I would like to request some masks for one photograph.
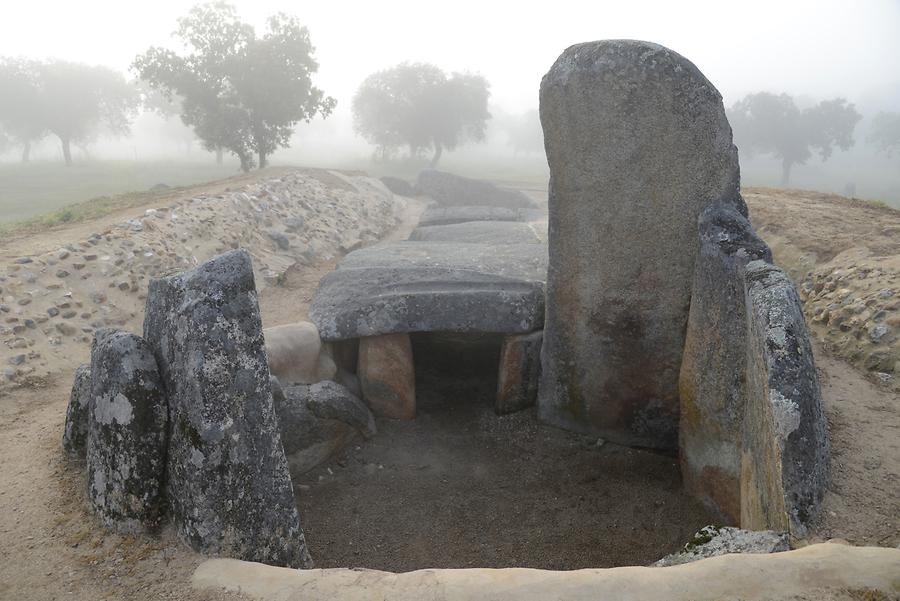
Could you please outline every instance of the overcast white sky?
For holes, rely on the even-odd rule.
[[[620,0],[612,2],[454,0],[450,2],[373,0],[364,2],[261,0],[234,1],[244,19],[261,28],[267,15],[281,10],[298,16],[309,27],[321,67],[315,83],[337,99],[342,113],[348,110],[355,88],[367,74],[405,60],[432,62],[447,70],[469,70],[483,73],[492,84],[492,102],[514,112],[537,106],[538,82],[560,52],[572,43],[605,38],[649,39],[674,49],[693,61],[724,94],[727,105],[754,90],[784,91],[818,98],[842,95],[854,100],[878,97],[900,101],[900,0],[789,1],[709,2]],[[79,0],[57,1],[0,0],[0,54],[63,58],[125,70],[135,55],[152,45],[171,45],[175,20],[195,2],[176,0]]]

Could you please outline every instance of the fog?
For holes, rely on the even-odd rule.
[[[243,19],[260,29],[269,15],[281,11],[298,16],[309,29],[320,67],[313,83],[338,101],[335,113],[327,119],[299,125],[292,148],[276,152],[273,162],[365,167],[374,149],[354,134],[350,102],[361,81],[371,73],[405,61],[433,63],[446,71],[480,72],[490,83],[490,109],[493,115],[517,115],[536,108],[540,79],[563,49],[576,42],[607,38],[635,38],[658,42],[690,58],[722,93],[727,107],[751,92],[788,93],[800,103],[843,97],[853,103],[863,118],[854,131],[855,144],[849,152],[838,151],[824,164],[817,156],[795,168],[792,186],[842,192],[852,183],[858,196],[886,200],[900,206],[900,158],[881,155],[865,142],[870,121],[878,111],[900,112],[900,1],[871,0],[864,3],[759,1],[740,5],[718,2],[480,2],[426,3],[409,1],[305,3],[275,0],[233,2]],[[139,2],[84,0],[77,2],[5,2],[0,27],[0,56],[52,58],[107,66],[135,77],[128,67],[136,56],[155,44],[179,49],[170,37],[176,22],[195,3],[170,0]],[[188,146],[163,130],[161,118],[145,113],[134,122],[130,139],[102,139],[85,150],[75,149],[76,157],[134,159],[212,160],[198,145]],[[490,123],[486,144],[464,146],[444,155],[442,166],[460,168],[492,158],[500,165],[517,165],[534,171],[536,180],[547,169],[542,157],[513,152],[500,128]],[[777,185],[780,172],[778,159],[741,152],[745,184]],[[50,137],[34,149],[34,159],[58,159],[58,144]],[[15,150],[3,156],[8,162],[17,159]]]

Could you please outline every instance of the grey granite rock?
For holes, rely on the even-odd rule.
[[[417,187],[420,192],[431,197],[441,206],[483,206],[513,208],[532,208],[537,203],[520,191],[499,187],[488,181],[467,178],[453,174],[432,169],[427,169],[420,172],[417,179]]]
[[[747,214],[739,190],[739,163],[720,94],[692,63],[670,50],[649,42],[611,40],[575,45],[564,51],[540,83],[540,112],[550,170],[549,205],[549,270],[539,413],[543,421],[631,445],[675,450],[678,436],[678,383],[697,249],[697,220],[704,207],[718,200]]]
[[[63,449],[73,458],[84,459],[86,451],[91,393],[91,372],[89,364],[84,364],[75,369],[74,379],[66,414],[63,438]]]
[[[425,210],[420,217],[419,227],[456,224],[470,222],[486,221],[517,222],[525,221],[533,217],[533,211],[529,211],[517,209],[481,206],[459,206],[457,207],[431,207]]]
[[[449,225],[417,227],[409,236],[409,241],[444,242],[498,244],[541,244],[542,240],[531,225],[525,223],[498,221],[475,221]]]
[[[741,432],[746,397],[747,330],[748,326],[745,297],[745,266],[751,261],[759,259],[771,262],[771,252],[765,243],[759,239],[747,219],[735,209],[717,203],[707,208],[699,219],[699,251],[693,278],[691,304],[679,383],[680,401],[679,455],[685,487],[717,513],[724,523],[738,524],[740,519],[740,494]]]
[[[283,566],[306,567],[312,566],[301,527],[273,401],[251,260],[246,251],[238,250],[222,254],[188,272],[150,281],[144,327],[145,337],[153,346],[166,387],[170,410],[170,439],[167,466],[167,493],[177,531],[197,551]]]
[[[91,507],[105,525],[121,533],[135,533],[154,530],[158,526],[164,511],[163,480],[166,452],[167,404],[163,385],[152,350],[143,339],[133,334],[117,330],[101,329],[96,333],[92,347],[90,372],[91,390],[86,457],[87,469],[88,497]]]
[[[653,567],[663,567],[684,564],[706,558],[735,553],[749,553],[764,554],[789,551],[790,547],[788,534],[769,530],[757,531],[744,530],[732,527],[724,527],[706,526],[696,533],[691,541],[679,552],[671,554],[654,563]]]
[[[747,266],[747,299],[749,316],[747,378],[747,399],[745,403],[742,436],[741,527],[751,529],[789,530],[796,536],[803,536],[809,523],[819,512],[829,478],[829,444],[819,382],[800,300],[793,283],[782,269],[762,261],[752,261]]]
[[[441,331],[448,332],[524,333],[541,328],[544,312],[544,282],[546,275],[546,246],[533,244],[513,245],[455,244],[419,242],[400,242],[361,249],[346,256],[336,269],[323,279],[314,297],[309,314],[323,340],[339,340],[392,333]]]
[[[309,385],[300,384],[283,387],[272,377],[273,396],[284,448],[292,474],[300,475],[318,466],[344,447],[360,433],[367,438],[376,432],[374,418],[366,406],[342,386],[333,382],[325,382]]]

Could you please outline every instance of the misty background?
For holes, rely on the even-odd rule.
[[[481,177],[545,183],[547,167],[539,142],[526,135],[529,127],[539,132],[536,116],[540,79],[564,48],[578,42],[609,38],[636,38],[661,43],[693,61],[722,94],[727,109],[752,93],[789,94],[800,110],[834,98],[845,98],[859,114],[848,150],[837,149],[823,162],[818,153],[792,168],[790,186],[846,194],[900,206],[900,152],[889,155],[868,142],[877,113],[900,113],[900,1],[874,0],[863,2],[754,2],[739,5],[719,2],[578,3],[484,2],[425,3],[405,1],[325,3],[234,0],[238,16],[261,32],[269,15],[285,11],[308,28],[319,67],[311,82],[338,103],[330,116],[298,124],[289,147],[275,151],[270,163],[361,169],[377,174],[411,175],[428,164],[428,156],[380,161],[375,147],[354,132],[352,107],[354,95],[368,75],[404,63],[432,63],[447,73],[464,72],[481,75],[490,85],[489,112],[484,142],[465,143],[441,156],[439,168]],[[132,122],[128,136],[99,135],[92,143],[72,147],[73,166],[64,172],[60,141],[51,135],[32,146],[29,165],[21,162],[22,149],[10,144],[0,155],[0,211],[16,217],[13,188],[39,186],[47,176],[41,164],[60,164],[58,177],[69,179],[77,192],[80,181],[91,182],[72,203],[96,195],[146,189],[156,184],[181,185],[239,173],[239,162],[231,155],[220,166],[177,118],[168,119],[142,108]],[[84,0],[80,2],[5,3],[0,24],[0,56],[42,60],[55,59],[108,67],[134,80],[133,61],[153,45],[183,50],[172,36],[177,21],[196,3],[167,0],[136,2]],[[754,152],[738,140],[744,185],[780,186],[782,161],[770,153]],[[22,217],[30,209],[18,207]]]

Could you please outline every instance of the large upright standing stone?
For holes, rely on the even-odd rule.
[[[167,492],[175,524],[182,538],[201,552],[284,566],[307,567],[311,565],[299,519],[274,407],[251,261],[246,251],[236,250],[217,257],[191,271],[150,282],[144,327],[145,337],[152,345],[167,389],[170,411],[170,438],[167,466]]]
[[[540,92],[540,111],[551,175],[549,205],[549,269],[539,408],[543,420],[564,427],[599,434],[619,443],[659,448],[676,448],[679,399],[677,387],[697,248],[697,218],[704,207],[719,200],[747,214],[739,190],[738,160],[720,94],[692,63],[666,48],[647,42],[615,40],[581,44],[566,49],[543,79]]]
[[[91,386],[86,457],[88,498],[92,508],[105,525],[121,533],[136,533],[153,530],[158,526],[163,514],[163,477],[165,468],[167,412],[165,391],[152,350],[144,340],[133,334],[113,329],[101,329],[96,333],[92,347],[90,375]]]

